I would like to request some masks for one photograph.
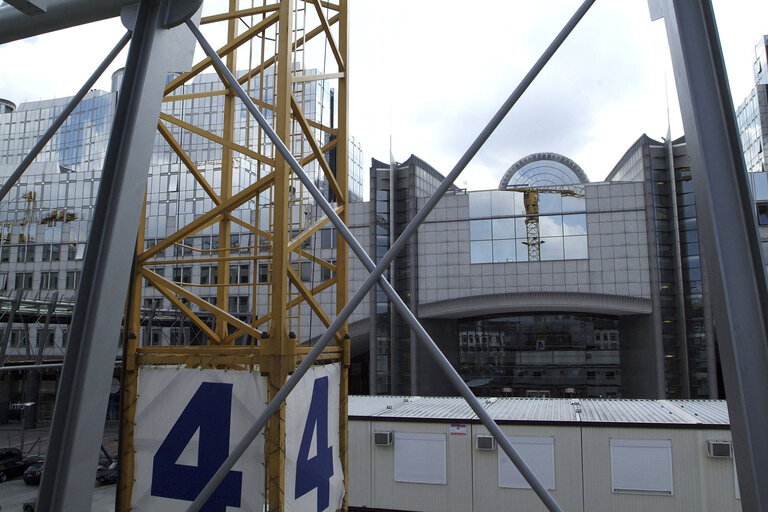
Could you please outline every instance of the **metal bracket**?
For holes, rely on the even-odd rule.
[[[47,12],[47,8],[48,0],[6,0],[7,3],[21,12],[29,16],[35,16]]]
[[[204,0],[165,0],[165,13],[163,23],[165,28],[172,28],[183,23],[188,19],[191,19],[199,10]]]

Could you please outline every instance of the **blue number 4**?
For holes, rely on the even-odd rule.
[[[330,479],[334,474],[333,463],[333,449],[328,444],[328,376],[315,380],[311,401],[297,459],[295,491],[295,500],[317,488],[317,511],[322,512],[329,507]],[[316,455],[310,459],[309,454],[313,436],[316,431]]]
[[[232,395],[232,384],[203,382],[181,414],[154,456],[152,472],[151,495],[155,496],[188,501],[193,501],[229,454],[230,419]],[[242,473],[238,471],[230,471],[201,509],[205,512],[226,512],[226,506],[240,507],[242,483]],[[199,428],[198,466],[189,466],[176,463],[180,456]]]

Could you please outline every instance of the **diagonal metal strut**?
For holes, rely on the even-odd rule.
[[[289,394],[371,288],[378,282],[398,311],[406,320],[449,379],[468,403],[548,509],[553,512],[562,510],[512,446],[510,442],[479,401],[472,393],[453,367],[386,279],[381,276],[391,262],[473,157],[479,150],[570,33],[584,16],[595,0],[586,0],[579,8],[455,166],[425,205],[417,214],[379,263],[375,265],[364,250],[304,172],[290,151],[280,139],[194,24],[186,23],[227,83],[240,98],[281,154],[364,265],[371,273],[364,283],[338,315],[313,348],[262,413],[255,423],[222,464],[189,508],[187,512],[197,512],[204,505],[223,479]]]

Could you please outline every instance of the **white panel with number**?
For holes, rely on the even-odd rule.
[[[191,503],[264,409],[267,398],[267,381],[258,372],[190,369],[173,367],[142,367],[139,371],[138,395],[134,436],[135,464],[132,506],[134,511],[186,511]],[[261,434],[237,462],[202,509],[206,512],[259,511],[263,509],[264,471],[264,442]]]
[[[320,512],[335,511],[341,507],[344,494],[344,486],[339,449],[339,408],[340,364],[312,367],[290,394],[286,402],[286,440],[285,497],[286,511]]]

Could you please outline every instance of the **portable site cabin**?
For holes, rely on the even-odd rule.
[[[735,470],[726,402],[711,400],[635,400],[487,398],[484,405],[516,449],[565,511],[611,510],[616,511],[741,511],[741,506]],[[349,506],[353,510],[369,509],[407,511],[476,511],[501,510],[513,503],[518,510],[547,510],[462,398],[356,396],[350,398]]]

